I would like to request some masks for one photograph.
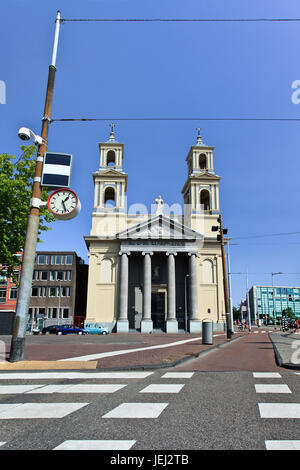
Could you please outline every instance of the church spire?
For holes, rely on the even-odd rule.
[[[116,124],[112,123],[110,125],[111,128],[109,140],[106,142],[118,142],[115,139],[114,129],[115,125]]]
[[[203,143],[202,138],[200,134],[201,129],[199,126],[196,130],[198,131],[197,140],[196,146],[207,146]]]

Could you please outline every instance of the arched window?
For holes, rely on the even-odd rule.
[[[204,207],[202,207],[204,211],[210,210],[210,193],[207,189],[203,189],[200,194],[200,204]]]
[[[202,264],[202,277],[203,283],[208,284],[212,283],[214,282],[213,275],[213,265],[212,261],[207,259],[208,260],[204,260]]]
[[[111,207],[115,207],[116,203],[115,198],[115,192],[114,188],[110,187],[109,187],[105,189],[104,198],[104,206],[108,208]]]
[[[207,168],[207,158],[205,154],[201,154],[199,158],[199,162],[200,170],[201,168],[203,170]]]
[[[115,158],[115,152],[113,150],[109,150],[107,154],[107,166],[115,166],[116,163]]]
[[[103,283],[111,283],[112,281],[112,262],[110,259],[106,258],[104,258],[101,263],[100,268],[100,282]]]

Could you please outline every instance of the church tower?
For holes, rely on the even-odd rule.
[[[188,176],[185,184],[182,190],[184,201],[184,221],[185,225],[205,235],[211,236],[211,226],[215,224],[220,213],[219,200],[219,182],[221,178],[215,174],[213,162],[213,154],[214,148],[203,143],[200,133],[200,128],[198,128],[198,134],[196,144],[190,148],[189,152],[186,158],[188,172]]]
[[[91,235],[104,235],[108,236],[117,232],[125,227],[126,202],[127,174],[123,171],[124,145],[115,139],[114,128],[114,124],[111,124],[111,130],[108,142],[99,143],[100,162],[98,171],[93,173],[94,187],[94,196],[93,221]]]

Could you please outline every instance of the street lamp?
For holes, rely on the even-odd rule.
[[[284,273],[282,272],[274,272],[276,273],[271,273],[272,278],[272,282],[273,298],[273,319],[274,323],[276,320],[275,303],[275,297],[274,286],[274,282],[273,278],[275,275],[279,275]]]

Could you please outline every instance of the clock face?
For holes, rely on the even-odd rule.
[[[49,196],[48,203],[48,207],[53,214],[61,216],[67,215],[73,212],[76,208],[78,204],[78,198],[75,192],[68,189],[60,189],[55,191]]]

